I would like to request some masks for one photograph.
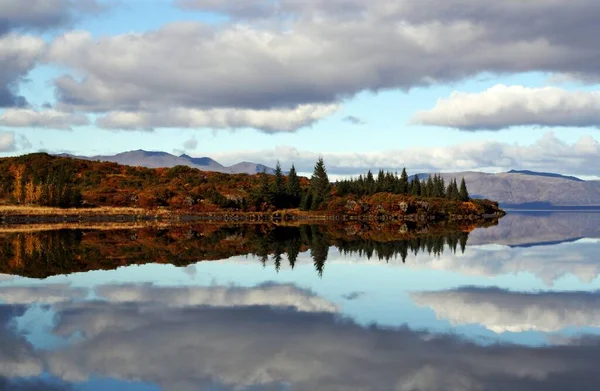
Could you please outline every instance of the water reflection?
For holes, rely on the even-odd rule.
[[[318,275],[323,275],[330,247],[334,246],[346,254],[354,254],[369,259],[373,257],[387,261],[398,258],[405,262],[409,253],[417,254],[421,251],[440,256],[446,247],[455,253],[458,247],[464,252],[468,238],[468,232],[442,231],[433,236],[420,236],[408,231],[394,232],[398,226],[388,226],[373,236],[368,226],[354,225],[350,234],[347,226],[329,225],[305,225],[298,227],[287,227],[262,225],[228,226],[182,226],[164,229],[116,230],[66,230],[12,233],[0,236],[0,273],[18,275],[35,278],[93,270],[108,270],[132,264],[165,263],[182,266],[205,260],[217,260],[242,255],[256,255],[263,265],[272,264],[278,271],[286,260],[293,269],[300,252],[309,251]]]
[[[600,247],[589,217],[531,216],[542,227],[538,234],[524,216],[508,217],[496,227],[471,232],[416,232],[397,227],[331,226],[275,227],[263,226],[221,227],[208,225],[165,229],[94,231],[90,230],[3,234],[0,238],[0,272],[13,275],[0,277],[0,390],[199,390],[501,390],[597,390],[600,383],[596,362],[600,357]],[[519,237],[509,232],[522,224],[530,228]],[[588,225],[568,232],[565,226],[580,221]]]
[[[18,383],[15,378],[39,377],[66,388],[91,385],[99,378],[112,379],[125,390],[135,382],[174,391],[205,389],[284,389],[307,390],[323,389],[376,390],[388,389],[411,390],[528,390],[597,389],[600,379],[595,360],[600,359],[600,345],[597,339],[574,340],[570,343],[543,348],[512,345],[479,345],[451,335],[438,335],[406,328],[363,327],[330,311],[303,311],[298,308],[260,305],[207,305],[188,302],[186,291],[165,292],[165,288],[146,287],[149,296],[140,296],[127,300],[122,297],[91,301],[66,301],[55,305],[58,322],[51,328],[54,334],[65,337],[81,332],[82,337],[64,349],[38,351],[10,326],[11,319],[23,311],[20,306],[2,305],[0,311],[4,323],[0,348],[0,375],[13,379],[11,386]],[[172,305],[171,298],[185,305]],[[170,300],[161,299],[166,292]]]

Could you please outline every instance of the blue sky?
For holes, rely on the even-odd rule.
[[[82,2],[35,0],[57,5],[53,18],[32,6],[12,9],[14,22],[0,38],[28,37],[43,40],[44,47],[26,65],[0,78],[15,96],[22,95],[28,102],[27,107],[0,107],[0,155],[5,156],[41,151],[96,155],[143,149],[212,157],[227,165],[246,160],[272,165],[279,159],[284,166],[295,163],[306,172],[317,155],[324,156],[332,174],[353,174],[369,169],[406,167],[426,171],[534,169],[591,177],[599,176],[595,169],[599,154],[600,103],[593,64],[583,64],[583,52],[592,59],[594,48],[572,34],[556,39],[556,29],[574,26],[542,26],[538,31],[516,31],[514,37],[504,37],[502,31],[518,21],[514,9],[498,6],[498,18],[509,20],[501,27],[473,2],[472,14],[463,20],[453,20],[441,11],[422,16],[409,0],[380,24],[383,2],[333,1],[296,2],[289,0],[271,2],[151,1],[130,0],[98,2],[102,12]],[[534,11],[552,21],[558,11],[543,2]],[[576,6],[562,12],[583,13],[595,4],[579,0]],[[43,112],[51,110],[62,114],[64,119],[49,121]],[[387,46],[380,44],[382,35],[396,33]],[[22,44],[15,49],[33,55],[33,49]],[[473,94],[469,99],[456,98],[454,92]],[[54,20],[62,13],[70,17],[62,21]],[[308,111],[290,112],[308,104]],[[355,38],[360,31],[367,45]],[[264,4],[277,4],[277,13]],[[360,7],[362,13],[351,14],[353,7]]]

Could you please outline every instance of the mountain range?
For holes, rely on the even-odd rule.
[[[117,155],[82,156],[77,156],[66,154],[59,155],[62,156],[88,160],[113,162],[124,165],[135,166],[141,166],[151,168],[174,167],[180,165],[187,166],[205,171],[210,171],[234,174],[244,173],[247,174],[255,174],[265,171],[270,174],[273,174],[275,170],[264,165],[250,162],[241,162],[231,166],[225,166],[208,157],[203,157],[195,158],[185,154],[178,156],[163,152],[136,150],[115,154]]]
[[[471,196],[486,198],[498,201],[504,207],[526,207],[534,209],[564,207],[600,207],[600,180],[585,181],[579,178],[557,174],[540,172],[512,170],[504,173],[462,172],[441,174],[446,181],[454,177],[459,179],[464,177]]]
[[[442,174],[443,178],[448,181],[453,178],[459,179],[464,177],[471,195],[477,198],[486,198],[498,201],[502,207],[542,209],[546,208],[551,209],[559,207],[600,207],[600,180],[586,181],[576,177],[557,174],[524,170],[512,170],[507,172],[494,174],[474,171],[449,173]],[[181,165],[192,167],[205,171],[213,171],[227,173],[240,173],[253,174],[265,171],[270,174],[274,173],[274,169],[265,165],[249,162],[243,162],[230,166],[225,166],[209,157],[203,157],[195,158],[185,154],[178,156],[163,152],[155,152],[140,150],[136,150],[112,155],[87,157],[83,156],[61,155],[83,159],[115,162],[120,164],[153,168],[170,167]],[[418,174],[418,178],[425,179],[431,174]]]

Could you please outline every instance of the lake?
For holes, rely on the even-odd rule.
[[[0,390],[282,390],[600,390],[600,278],[600,213],[509,213],[497,225],[469,232],[439,233],[397,241],[386,240],[386,232],[358,232],[365,227],[353,225],[334,235],[325,227],[202,226],[167,229],[75,230],[0,233],[0,385]]]

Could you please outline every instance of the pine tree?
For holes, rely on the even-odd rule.
[[[278,195],[283,195],[285,190],[284,185],[284,178],[280,163],[277,160],[277,162],[274,175],[275,179],[273,189],[275,194]]]
[[[266,170],[262,170],[264,171],[261,173],[259,189],[259,193],[258,197],[260,202],[264,202],[271,203],[272,201],[272,194],[270,185],[269,176],[266,172]]]
[[[317,209],[324,202],[328,202],[330,197],[331,187],[323,159],[324,158],[320,157],[317,162],[315,166],[313,174],[311,178],[311,184],[310,189],[313,197],[312,204],[316,206]]]
[[[409,191],[409,182],[407,173],[406,168],[403,168],[400,178],[399,193],[402,194],[407,194]]]
[[[286,189],[290,207],[296,207],[299,205],[301,198],[301,190],[300,181],[295,168],[293,164],[288,174],[287,189]]]
[[[386,187],[385,182],[386,180],[384,171],[380,169],[378,173],[378,175],[376,183],[376,188],[375,192],[384,192]]]
[[[366,193],[370,195],[374,193],[376,183],[373,175],[371,171],[369,170],[366,177]]]
[[[448,185],[446,192],[446,198],[453,201],[457,200],[459,197],[459,191],[456,179],[452,179]]]
[[[280,163],[277,161],[276,167],[274,175],[275,179],[272,185],[272,192],[271,190],[273,201],[276,207],[279,208],[283,207],[285,202],[285,189],[284,178]]]
[[[434,178],[430,175],[429,174],[425,187],[426,189],[424,193],[425,193],[425,196],[430,197],[431,197],[434,195],[435,191],[435,187],[433,179]]]
[[[416,196],[420,196],[421,194],[421,186],[419,178],[415,174],[415,176],[412,182],[411,183],[411,194]]]
[[[459,198],[459,200],[464,202],[469,201],[470,198],[469,193],[467,189],[466,183],[464,177],[461,180],[458,198]]]

